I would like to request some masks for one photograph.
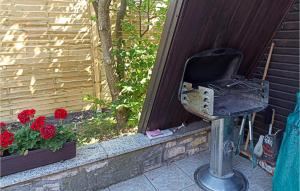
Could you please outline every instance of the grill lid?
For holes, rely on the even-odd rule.
[[[209,82],[213,81],[231,79],[235,75],[236,75],[243,58],[243,54],[239,50],[228,48],[221,48],[219,49],[213,49],[201,52],[192,56],[186,61],[185,66],[183,78],[182,80],[186,82],[192,83],[194,87],[194,85],[198,85],[204,82]]]

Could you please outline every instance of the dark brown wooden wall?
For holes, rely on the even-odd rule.
[[[299,64],[299,26],[299,1],[294,2],[277,31],[272,41],[275,42],[275,46],[271,60],[267,79],[270,83],[270,96],[269,103],[276,111],[274,127],[277,129],[285,127],[286,121],[288,114],[292,112],[295,106],[296,96],[296,92],[299,91],[299,69],[300,71]],[[265,117],[265,112],[260,112],[257,116],[255,123],[255,129],[256,137],[260,134],[266,134],[268,128],[264,125]],[[261,78],[266,61],[268,50],[266,50],[266,53],[259,59],[257,68],[255,68],[253,76],[256,77]]]
[[[249,74],[250,68],[254,66],[259,57],[266,47],[274,32],[284,16],[293,0],[203,0],[187,0],[183,2],[183,7],[180,13],[180,18],[176,27],[175,33],[166,63],[155,63],[158,64],[165,64],[158,90],[154,97],[147,98],[155,101],[151,111],[148,123],[144,125],[148,129],[166,129],[180,124],[184,121],[192,121],[195,117],[185,111],[178,100],[177,94],[184,64],[187,58],[196,53],[207,49],[219,47],[227,47],[240,49],[244,54],[244,61],[239,72],[242,74]]]

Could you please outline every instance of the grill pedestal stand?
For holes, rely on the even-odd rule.
[[[201,118],[207,119],[212,122],[211,135],[211,155],[210,164],[200,167],[195,173],[195,181],[203,190],[210,191],[243,191],[248,190],[248,182],[242,173],[237,171],[232,168],[232,161],[234,145],[233,143],[234,117],[249,115],[252,113],[260,111],[267,107],[269,94],[269,84],[266,80],[248,79],[243,76],[238,76],[239,65],[242,61],[243,55],[239,50],[228,48],[222,48],[220,49],[212,49],[200,52],[192,56],[186,61],[179,91],[179,99],[184,108],[189,112]],[[249,131],[251,136],[252,130],[251,125],[249,125]],[[252,135],[249,140],[252,141]]]
[[[195,180],[198,185],[203,189],[209,191],[243,191],[248,190],[248,182],[244,175],[238,171],[232,168],[232,161],[234,144],[233,143],[233,118],[229,117],[225,118],[219,119],[212,121],[211,134],[211,143],[210,147],[211,149],[211,153],[210,164],[204,165],[197,169],[194,175]]]

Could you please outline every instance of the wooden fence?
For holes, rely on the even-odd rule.
[[[101,53],[99,53],[99,40],[97,32],[96,23],[90,18],[95,14],[89,0],[0,0],[0,117],[0,121],[4,121],[11,122],[16,120],[16,114],[22,110],[28,108],[34,108],[38,111],[37,115],[52,115],[54,109],[61,107],[67,108],[70,112],[75,111],[82,111],[90,108],[89,104],[83,101],[84,95],[92,95],[105,100],[110,100],[109,90],[105,79],[105,75],[101,61]],[[160,24],[156,27],[147,28],[146,22],[137,21],[137,13],[131,11],[127,16],[131,24],[136,24],[143,23],[142,30],[148,30],[146,36],[155,43],[158,43],[162,28]],[[154,2],[159,5],[162,1],[164,5],[167,0],[159,0]],[[116,15],[113,11],[112,18],[113,27]],[[124,34],[125,40],[130,34]]]
[[[34,108],[38,110],[38,115],[50,115],[55,108],[63,107],[71,111],[77,111],[89,109],[89,105],[82,101],[83,96],[88,94],[96,95],[105,85],[103,81],[104,76],[94,74],[99,72],[99,67],[98,63],[94,62],[95,42],[97,42],[97,35],[92,35],[93,27],[89,3],[85,0],[0,0],[0,37],[1,41],[0,52],[0,117],[1,121],[14,121],[18,112],[26,108]],[[98,94],[98,97],[105,96]]]

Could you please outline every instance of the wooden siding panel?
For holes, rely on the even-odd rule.
[[[231,0],[192,0],[188,1],[184,1],[175,32],[170,50],[169,50],[167,59],[165,63],[155,63],[164,66],[160,82],[158,86],[158,91],[154,97],[148,96],[148,100],[154,100],[154,102],[149,118],[147,119],[148,123],[143,125],[142,129],[164,129],[179,125],[184,121],[189,122],[196,118],[184,110],[178,99],[178,90],[183,70],[184,64],[187,58],[198,52],[211,48],[222,47],[228,47],[240,49],[244,54],[244,59],[239,72],[241,74],[250,74],[250,70],[254,65],[265,48],[286,13],[292,2],[292,0],[287,1],[283,0],[274,1],[270,0],[249,0],[245,1]],[[282,47],[298,48],[297,40],[283,39],[279,39]],[[289,77],[290,73],[286,71],[282,77]],[[289,28],[297,28],[294,23]],[[273,73],[277,74],[275,70]]]
[[[275,44],[274,54],[272,55],[269,72],[267,78],[270,82],[270,96],[269,105],[276,110],[274,130],[277,130],[285,127],[287,117],[293,110],[295,106],[296,94],[300,89],[299,70],[300,70],[299,53],[299,3],[295,3],[291,7],[288,13],[281,24],[272,40]],[[266,124],[264,124],[265,116],[265,112],[260,112],[255,122],[255,134],[257,138],[261,134],[265,134],[268,132],[268,128]],[[253,76],[261,78],[263,68],[266,62],[266,55],[268,51],[266,49],[266,53],[258,60],[258,67],[255,68]]]

